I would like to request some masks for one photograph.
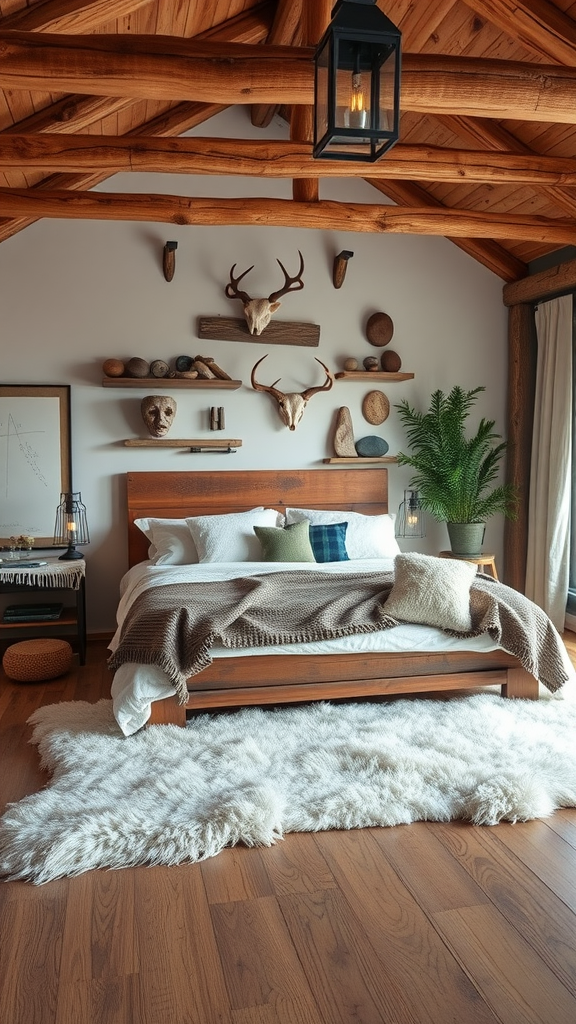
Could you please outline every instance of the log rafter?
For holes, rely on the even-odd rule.
[[[501,29],[524,46],[561,64],[573,67],[576,63],[576,23],[561,10],[545,0],[466,0],[466,5]]]
[[[9,215],[78,219],[157,221],[183,225],[262,225],[348,231],[484,237],[541,241],[561,245],[570,244],[576,237],[576,220],[496,213],[488,221],[482,213],[469,210],[417,208],[322,201],[309,203],[267,198],[248,198],[226,199],[149,194],[136,194],[0,189],[0,208]]]
[[[10,134],[0,137],[0,170],[10,169],[81,172],[86,170],[113,173],[131,171],[192,174],[257,175],[267,177],[365,177],[366,164],[331,160],[314,160],[311,143],[288,140],[259,140],[210,138],[168,138],[123,136]],[[403,177],[426,181],[520,183],[536,185],[560,185],[576,187],[576,159],[530,154],[449,149],[417,144],[397,144],[384,160],[374,164],[370,170],[370,177],[379,179]]]
[[[72,36],[17,32],[0,32],[0,88],[64,91],[160,100],[184,100],[230,104],[272,103],[310,105],[313,101],[313,49],[308,47],[258,46],[164,37],[108,35]],[[477,58],[407,54],[403,58],[402,109],[423,113],[448,113],[576,124],[576,68]]]
[[[149,4],[152,0],[47,0],[0,18],[0,29],[5,30],[36,31],[61,33],[66,32],[76,33],[89,31],[99,25],[120,19]]]

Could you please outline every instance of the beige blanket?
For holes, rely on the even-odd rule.
[[[295,570],[288,575],[280,572],[224,581],[166,585],[148,590],[138,597],[127,615],[117,649],[108,662],[112,670],[125,663],[152,664],[165,671],[183,704],[187,699],[186,680],[211,664],[210,648],[216,643],[230,649],[315,641],[377,631],[397,625],[397,621],[386,614],[386,601],[393,583],[393,573],[326,575],[307,570]],[[488,632],[494,641],[519,659],[524,668],[554,692],[566,681],[559,636],[543,610],[515,591],[480,575],[471,589],[472,632],[468,636]]]

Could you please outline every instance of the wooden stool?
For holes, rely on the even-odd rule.
[[[72,647],[67,641],[56,639],[32,639],[12,644],[4,653],[2,660],[2,666],[7,677],[13,681],[26,682],[46,681],[59,677],[71,668],[73,654]]]
[[[451,551],[439,551],[439,557],[446,558],[451,558],[457,560],[463,560],[477,565],[479,570],[490,575],[496,580],[498,580],[494,554],[483,553],[477,556],[467,556],[455,554]]]

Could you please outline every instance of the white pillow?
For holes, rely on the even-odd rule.
[[[289,524],[308,519],[312,525],[323,525],[344,522],[348,523],[346,535],[346,548],[350,559],[385,558],[394,558],[400,551],[394,532],[394,516],[387,514],[373,516],[347,511],[331,511],[293,508],[286,508],[286,523]]]
[[[470,609],[470,589],[477,572],[477,566],[469,562],[414,553],[398,554],[394,560],[394,584],[384,607],[386,613],[397,619],[414,623],[422,623],[457,632],[470,632],[472,628]]]
[[[192,517],[186,520],[193,540],[197,549],[200,562],[223,562],[262,561],[261,545],[253,529],[254,525],[282,527],[285,518],[277,511],[260,506],[246,512]]]
[[[150,559],[155,564],[176,565],[198,563],[198,554],[191,534],[185,519],[140,518],[133,521],[151,542],[148,554]]]

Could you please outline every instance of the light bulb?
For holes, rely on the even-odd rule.
[[[368,112],[362,84],[362,75],[358,72],[353,72],[352,77],[350,100],[350,105],[345,115],[345,123],[346,127],[357,128],[365,128],[368,122]]]

